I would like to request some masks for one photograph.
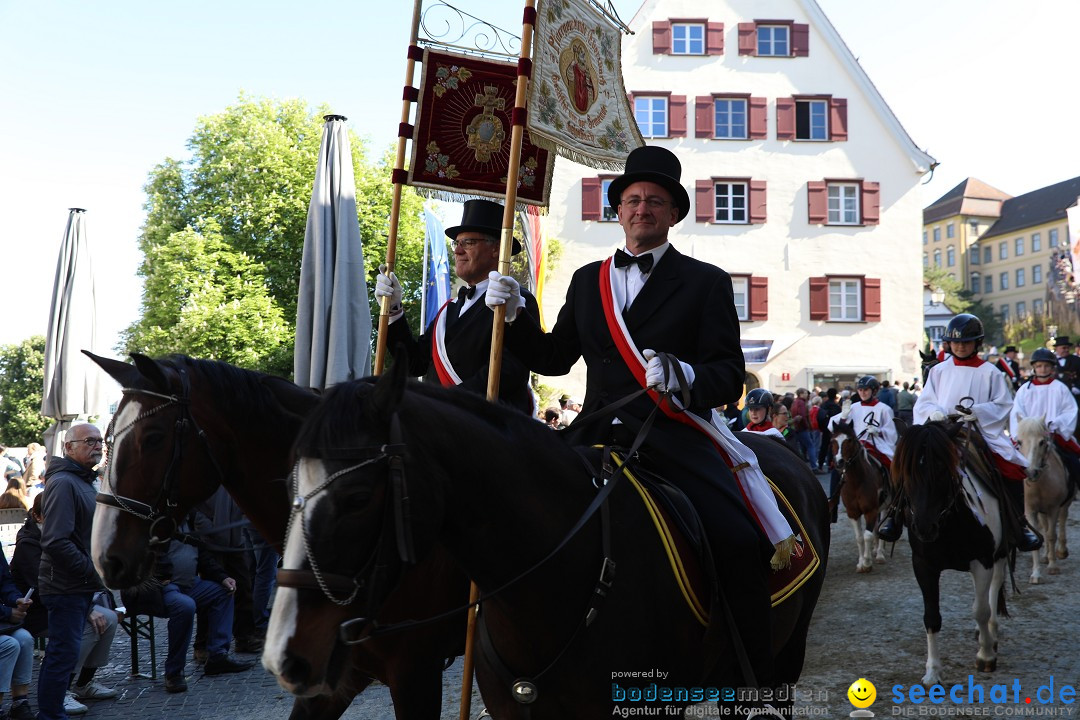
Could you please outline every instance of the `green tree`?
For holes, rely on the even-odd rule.
[[[214,115],[200,118],[188,143],[191,157],[183,162],[169,157],[152,170],[145,188],[147,216],[139,242],[144,259],[139,272],[146,282],[140,319],[127,330],[121,350],[155,353],[160,349],[228,360],[237,364],[286,375],[291,374],[296,305],[305,230],[326,108],[310,110],[302,100],[254,99],[241,95],[237,103]],[[385,254],[392,188],[390,181],[391,156],[387,152],[379,162],[368,162],[364,141],[350,132],[358,212],[366,266],[371,281]],[[407,299],[419,298],[422,272],[422,200],[408,187],[402,194],[398,234],[397,269]],[[201,285],[184,267],[182,250],[175,245],[200,238],[197,267],[210,273]],[[250,332],[239,332],[242,324],[261,317],[261,325]],[[414,327],[419,316],[419,302],[407,309]],[[257,274],[238,277],[232,271]],[[251,345],[270,341],[266,348]]]
[[[10,446],[23,446],[31,442],[41,442],[43,433],[52,424],[50,420],[42,417],[40,413],[43,392],[45,336],[37,335],[18,344],[0,346],[0,440]]]

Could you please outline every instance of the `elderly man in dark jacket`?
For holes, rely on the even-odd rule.
[[[101,462],[103,442],[100,430],[91,424],[79,424],[69,430],[64,446],[65,457],[51,459],[46,470],[46,485],[42,502],[46,520],[42,529],[38,595],[48,611],[49,644],[39,673],[38,702],[40,720],[66,720],[64,701],[71,677],[77,665],[84,625],[90,613],[94,593],[104,588],[90,557],[91,530],[95,505],[94,468]]]

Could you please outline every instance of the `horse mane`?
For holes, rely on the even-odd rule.
[[[179,353],[155,359],[158,363],[175,371],[186,369],[208,385],[210,396],[221,402],[223,407],[243,407],[245,414],[254,417],[279,417],[282,413],[282,408],[262,380],[270,376],[265,373],[244,369],[221,361],[193,358]]]
[[[931,473],[927,468],[936,473],[940,472],[948,475],[951,487],[959,484],[958,468],[960,459],[960,448],[948,430],[940,423],[931,423],[914,425],[908,429],[898,443],[893,461],[893,474],[907,486],[930,478]]]

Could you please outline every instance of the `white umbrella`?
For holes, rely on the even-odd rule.
[[[96,351],[96,306],[95,283],[85,224],[85,209],[71,207],[65,234],[58,256],[45,349],[43,397],[41,415],[56,420],[45,433],[45,447],[51,454],[61,455],[65,432],[77,417],[102,414],[106,409],[101,374],[89,359],[80,352],[84,349]]]
[[[299,386],[320,389],[371,374],[371,320],[355,197],[355,185],[349,139],[344,116],[328,115],[325,122],[306,230],[297,307],[296,338],[294,357],[294,380]]]

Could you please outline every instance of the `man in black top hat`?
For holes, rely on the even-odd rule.
[[[503,205],[487,200],[476,199],[465,202],[461,224],[445,231],[453,246],[455,275],[467,284],[460,288],[458,296],[441,309],[438,316],[419,338],[414,337],[403,314],[401,287],[394,273],[379,272],[374,292],[377,298],[391,297],[388,335],[389,347],[394,351],[402,344],[408,352],[410,374],[445,386],[457,385],[482,395],[486,394],[491,340],[492,318],[483,308],[489,273],[497,269],[503,212]],[[499,398],[532,416],[534,412],[528,369],[509,352],[503,351]],[[523,294],[526,313],[537,319],[539,312],[535,298],[526,290]],[[521,251],[521,243],[515,238],[513,242],[513,255]]]
[[[1058,358],[1058,369],[1057,378],[1065,383],[1080,406],[1080,358],[1073,354],[1073,345],[1068,336],[1059,336],[1054,338],[1054,351]],[[1076,429],[1080,432],[1080,414],[1078,418]]]
[[[624,174],[610,183],[608,198],[625,233],[625,246],[605,261],[591,263],[575,271],[555,327],[546,335],[533,317],[514,314],[519,294],[514,279],[494,274],[488,290],[488,306],[507,303],[507,345],[535,371],[547,375],[565,375],[580,357],[587,365],[586,395],[578,422],[568,428],[582,444],[613,443],[627,447],[656,403],[644,395],[615,412],[616,421],[584,423],[586,417],[648,385],[663,392],[676,382],[666,376],[653,350],[674,355],[692,389],[689,411],[706,420],[714,408],[740,399],[745,372],[731,279],[721,268],[684,255],[668,242],[668,231],[690,212],[689,196],[680,182],[681,166],[675,155],[663,147],[644,146],[629,153]],[[684,491],[703,518],[724,591],[739,627],[748,629],[742,636],[759,686],[772,683],[771,628],[766,573],[773,546],[753,518],[726,463],[708,436],[677,420],[659,413],[641,448],[642,459]],[[725,679],[751,684],[731,666]]]

